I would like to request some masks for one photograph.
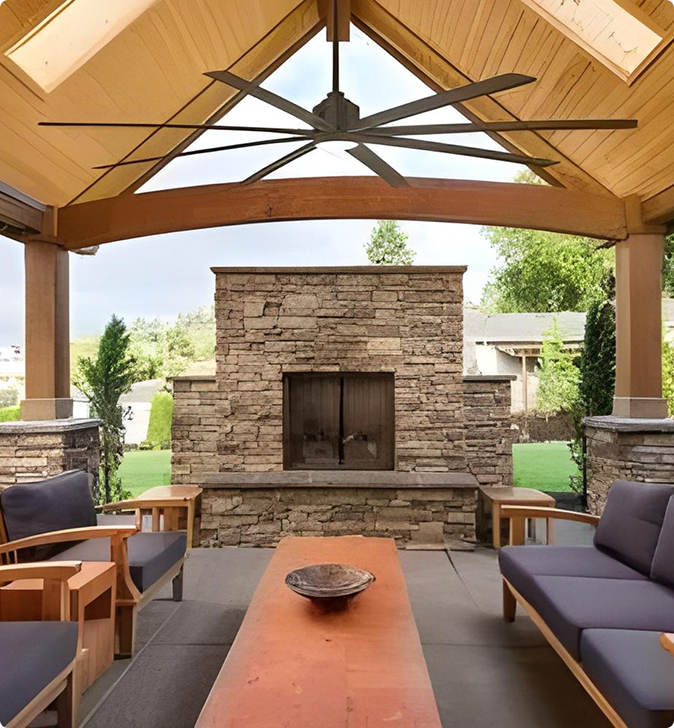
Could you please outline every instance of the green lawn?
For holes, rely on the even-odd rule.
[[[170,484],[171,466],[171,450],[159,450],[149,451],[130,451],[125,454],[119,471],[123,489],[131,492],[134,497],[152,487]]]
[[[570,491],[569,476],[578,473],[578,469],[571,459],[567,442],[549,442],[547,443],[522,443],[513,445],[514,485],[552,492]]]

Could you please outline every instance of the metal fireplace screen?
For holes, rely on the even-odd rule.
[[[284,376],[284,469],[324,469],[385,470],[394,468],[394,374],[380,373],[339,373],[333,374],[293,373]]]

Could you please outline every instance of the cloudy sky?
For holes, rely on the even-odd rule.
[[[363,248],[374,222],[349,220],[262,224],[187,232],[119,242],[103,246],[95,257],[71,256],[71,329],[73,338],[100,333],[113,312],[129,321],[139,316],[167,318],[212,302],[214,282],[210,266],[281,265],[352,265],[368,263]],[[430,94],[427,87],[353,27],[351,42],[341,44],[341,88],[361,109],[362,116]],[[465,285],[467,301],[477,301],[495,258],[478,227],[436,223],[402,222],[418,264],[467,264]],[[140,191],[240,180],[293,148],[293,144],[204,155],[173,161]],[[309,109],[321,101],[331,86],[331,52],[322,32],[264,82],[265,87]],[[375,150],[402,173],[411,176],[510,181],[520,167],[506,163],[381,147]],[[0,346],[23,342],[23,267],[22,244],[0,237],[0,289],[4,297],[0,312]],[[293,177],[370,174],[369,170],[347,156],[347,160],[318,149],[272,175],[276,177]],[[246,99],[226,117],[226,124],[300,126],[296,120],[254,99]],[[201,136],[194,148],[250,141],[264,136],[251,134],[211,131]],[[415,117],[414,122],[466,121],[458,112],[448,109]],[[481,133],[459,137],[454,134],[451,141],[489,148],[501,148]]]

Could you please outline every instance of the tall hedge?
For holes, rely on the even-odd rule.
[[[579,397],[583,416],[593,416],[610,415],[612,411],[615,383],[616,347],[615,318],[615,309],[612,301],[605,300],[592,303],[587,313],[584,343],[580,364]]]
[[[153,397],[146,441],[148,446],[154,449],[170,449],[171,445],[171,429],[173,410],[173,398],[171,394],[167,392],[158,392]]]

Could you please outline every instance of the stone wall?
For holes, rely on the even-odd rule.
[[[7,486],[38,480],[70,470],[79,469],[91,473],[98,483],[99,465],[99,424],[97,420],[55,420],[42,422],[14,422],[0,423],[0,489]]]
[[[215,406],[221,425],[215,471],[271,471],[283,469],[283,374],[291,372],[393,372],[395,376],[395,420],[396,469],[406,471],[463,471],[466,467],[463,421],[462,347],[463,343],[462,279],[464,267],[390,267],[371,268],[265,269],[216,268],[217,383],[221,401]]]
[[[645,420],[608,417],[593,417],[585,420],[585,431],[587,446],[588,492],[588,507],[591,512],[601,514],[610,486],[615,480],[622,479],[649,482],[674,483],[674,420]]]
[[[515,377],[507,376],[468,376],[464,378],[463,396],[464,400],[465,434],[467,467],[469,472],[475,475],[481,486],[513,486],[512,444],[516,441],[518,432],[512,427],[510,406],[511,398],[511,384]]]
[[[472,476],[455,474],[420,474],[433,480],[405,484],[405,476],[416,474],[388,472],[367,473],[368,486],[361,484],[365,473],[288,472],[282,473],[226,473],[226,478],[216,475],[206,477],[202,499],[201,544],[205,546],[272,546],[285,536],[332,536],[352,534],[393,537],[400,547],[454,544],[463,539],[474,540],[477,483]],[[304,482],[304,475],[312,482]]]

